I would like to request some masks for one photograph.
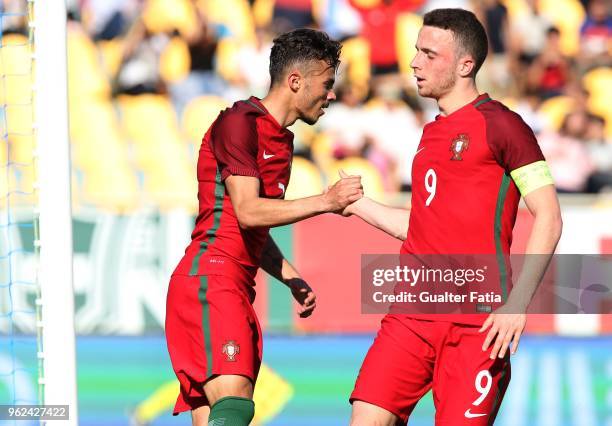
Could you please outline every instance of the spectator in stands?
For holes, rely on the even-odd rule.
[[[484,65],[484,72],[480,74],[485,80],[482,85],[487,90],[483,90],[498,96],[504,96],[509,84],[508,59],[507,60],[508,14],[507,9],[500,0],[482,0],[477,5],[477,15],[483,24],[488,35],[489,47],[489,51],[488,58]]]
[[[541,52],[532,62],[527,70],[528,85],[528,89],[532,89],[537,91],[542,99],[547,99],[556,96],[561,95],[571,78],[571,68],[569,60],[563,54],[560,47],[560,31],[555,27],[551,27],[547,32],[546,42]]]
[[[587,124],[587,114],[583,111],[573,111],[566,116],[559,132],[545,132],[538,137],[540,146],[549,166],[556,185],[559,192],[575,193],[585,191],[588,179],[595,170],[595,166],[590,156],[584,140]]]
[[[273,19],[273,23],[276,32],[280,33],[303,27],[310,27],[314,25],[314,19],[312,15],[312,0],[274,0]]]
[[[320,28],[327,33],[333,38],[337,40],[343,41],[353,36],[357,35],[361,32],[362,24],[360,14],[353,8],[348,0],[328,0],[323,2],[319,2],[319,8],[318,12]]]
[[[169,41],[168,35],[162,34],[150,34],[141,18],[135,21],[124,40],[121,64],[115,82],[115,93],[134,95],[150,93],[166,93],[166,87],[160,75],[159,63],[161,54]]]
[[[339,159],[354,156],[363,156],[365,145],[365,113],[355,87],[348,85],[337,88],[337,101],[331,104],[328,108],[325,115],[320,118],[319,125],[320,129],[328,134],[332,139],[332,151],[334,158]]]
[[[2,14],[0,32],[0,34],[7,34],[12,33],[27,34],[27,2],[22,0],[0,0],[0,14]]]
[[[581,67],[584,71],[596,66],[612,66],[612,15],[610,9],[610,3],[603,0],[591,0],[588,6],[586,19],[580,30],[580,50],[578,58]]]
[[[178,113],[181,114],[184,108],[190,100],[202,95],[214,95],[224,97],[228,88],[227,82],[216,72],[215,61],[218,45],[218,40],[217,28],[203,14],[194,1],[194,14],[197,20],[194,31],[189,34],[182,34],[188,45],[191,60],[190,72],[186,78],[172,85],[170,89],[173,101]]]
[[[269,60],[272,43],[274,36],[267,28],[257,28],[255,32],[256,38],[254,44],[244,44],[239,50],[237,55],[238,61],[238,67],[241,79],[245,87],[245,92],[261,98],[267,93],[270,84],[269,67]]]
[[[361,15],[363,24],[361,35],[370,43],[370,61],[372,69],[372,76],[395,75],[399,72],[398,54],[396,40],[396,24],[398,16],[402,13],[414,11],[420,7],[424,2],[421,0],[381,0],[375,5],[363,5],[359,0],[350,0],[351,4]]]
[[[131,22],[135,20],[137,15],[142,12],[141,7],[143,3],[139,0],[83,0],[81,6],[81,12],[85,19],[84,20],[89,33],[94,40],[110,40],[123,35],[128,31]]]
[[[417,150],[422,130],[421,125],[412,111],[404,101],[401,88],[388,81],[379,84],[373,88],[375,96],[370,102],[371,106],[367,108],[366,133],[370,142],[365,156],[378,168],[384,179],[386,190],[392,192],[409,189],[411,185],[411,179],[412,161]]]
[[[594,163],[596,170],[589,178],[587,187],[587,191],[591,193],[597,193],[603,190],[612,190],[612,141],[606,139],[605,132],[605,128],[606,122],[602,117],[590,114],[588,117],[588,121],[585,134],[585,138],[590,155]]]

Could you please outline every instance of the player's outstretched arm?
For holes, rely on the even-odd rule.
[[[244,229],[259,227],[274,227],[293,223],[323,213],[341,211],[351,203],[360,199],[363,195],[360,176],[353,176],[339,181],[323,194],[315,196],[293,200],[269,199],[260,197],[260,183],[258,178],[247,176],[232,175],[225,179],[225,184],[240,226]]]
[[[391,207],[377,202],[367,197],[363,197],[349,206],[343,211],[343,215],[347,216],[353,214],[359,217],[367,223],[381,230],[394,237],[403,241],[407,238],[408,227],[410,211],[409,209]]]
[[[407,238],[410,210],[408,209],[391,207],[377,202],[367,197],[363,197],[345,208],[341,213],[345,216],[356,215],[369,224],[402,241]],[[341,179],[351,177],[342,170],[340,170],[339,175]]]
[[[297,311],[300,317],[304,318],[310,316],[316,307],[316,296],[311,288],[302,278],[296,269],[286,259],[270,235],[263,250],[261,262],[261,268],[268,273],[286,285],[291,290],[292,294],[299,306]]]

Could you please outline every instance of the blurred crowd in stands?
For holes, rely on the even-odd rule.
[[[411,190],[411,162],[420,138],[422,126],[436,116],[435,102],[417,97],[410,62],[415,51],[414,45],[424,12],[439,7],[461,7],[474,11],[488,30],[490,53],[478,79],[478,87],[519,113],[535,131],[560,192],[596,193],[612,189],[612,4],[607,0],[78,0],[69,1],[68,39],[71,131],[76,166],[82,168],[85,175],[99,164],[102,156],[115,149],[123,159],[118,174],[135,175],[134,183],[117,186],[140,188],[149,173],[158,173],[160,163],[169,163],[159,180],[175,181],[178,167],[193,165],[201,137],[220,109],[252,94],[262,97],[269,86],[268,57],[272,41],[277,34],[298,27],[317,27],[343,42],[343,54],[336,85],[338,98],[314,128],[298,123],[293,126],[296,154],[303,158],[297,166],[305,168],[296,179],[304,179],[303,185],[325,185],[340,165],[371,175],[372,186],[384,194]],[[26,31],[23,19],[3,17],[3,34]],[[91,148],[92,133],[103,132],[100,121],[119,130]],[[26,0],[0,0],[5,14],[25,7]],[[181,162],[167,139],[181,139],[172,146],[188,146],[188,163]],[[152,160],[141,150],[158,150],[161,157]],[[90,159],[83,146],[88,146],[97,153]],[[307,178],[314,169],[321,179]],[[164,125],[172,128],[165,137]],[[166,141],[151,141],[164,136]]]

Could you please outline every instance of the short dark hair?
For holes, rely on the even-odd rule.
[[[433,10],[424,15],[423,25],[435,27],[451,31],[459,48],[473,57],[475,64],[473,75],[474,77],[484,62],[487,55],[488,47],[488,41],[485,29],[472,12],[459,8],[443,8]]]
[[[283,34],[273,40],[273,45],[271,51],[269,69],[271,80],[271,86],[274,86],[283,76],[289,66],[292,66],[299,62],[314,60],[324,60],[335,69],[340,65],[340,59],[341,43],[331,39],[325,32],[304,28],[294,30]]]

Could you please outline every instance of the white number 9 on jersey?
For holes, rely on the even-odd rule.
[[[426,191],[430,194],[425,203],[426,206],[429,206],[436,194],[437,178],[435,171],[431,168],[427,170],[425,177],[425,187]]]

